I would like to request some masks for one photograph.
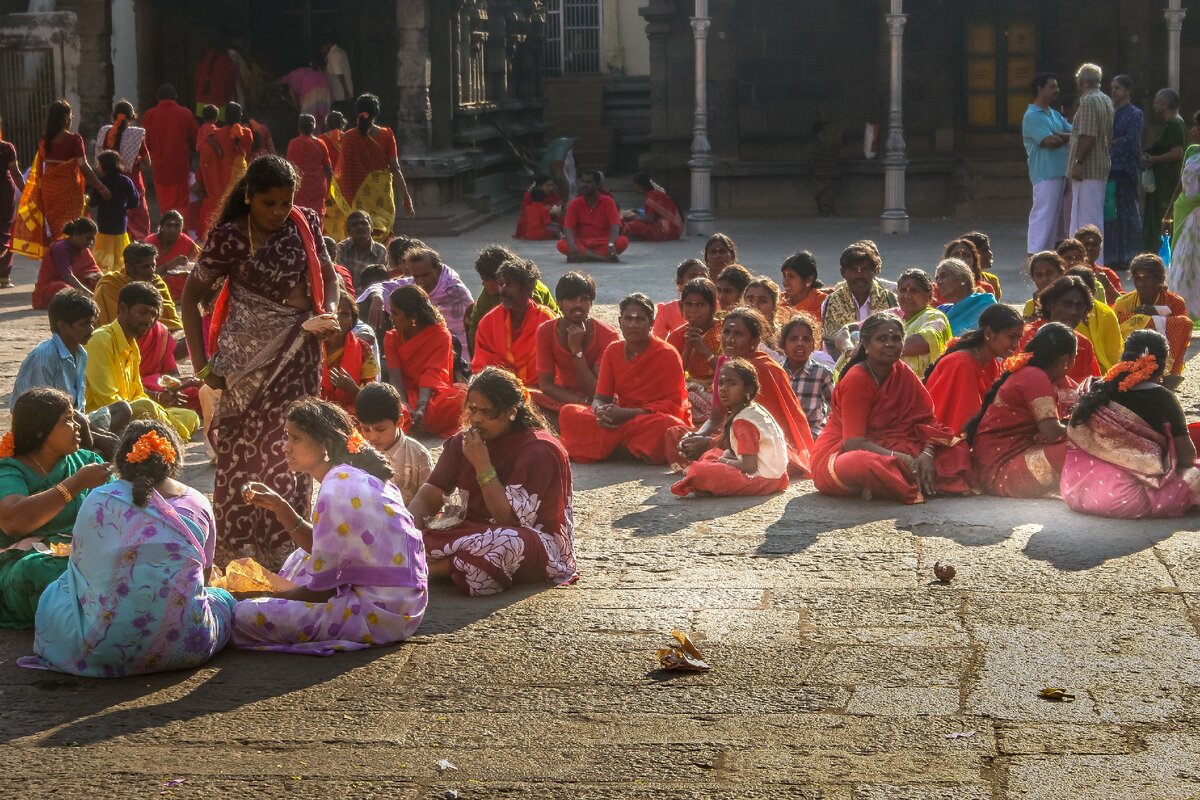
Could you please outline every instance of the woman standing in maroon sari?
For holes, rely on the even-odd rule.
[[[336,308],[338,293],[335,273],[325,249],[316,212],[292,207],[298,177],[292,164],[275,155],[257,158],[231,192],[184,291],[181,312],[197,375],[222,394],[209,434],[216,439],[217,468],[213,502],[218,530],[218,561],[248,554],[270,569],[277,569],[292,548],[290,537],[273,515],[242,500],[241,487],[252,480],[267,484],[306,517],[311,494],[311,478],[287,471],[283,450],[286,409],[295,399],[319,394],[322,368],[319,336],[337,327]],[[208,305],[221,280],[225,281],[215,305],[206,358],[200,305]]]

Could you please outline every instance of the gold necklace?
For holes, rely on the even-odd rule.
[[[41,473],[45,476],[49,474],[49,471],[44,468],[31,452],[28,456],[30,460],[34,462],[35,465]]]
[[[247,219],[247,233],[250,244],[251,253],[256,253],[262,243],[256,244],[254,235],[257,229],[253,222],[252,218],[248,214]]]

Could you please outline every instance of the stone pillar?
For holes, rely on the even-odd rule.
[[[427,153],[432,143],[431,119],[432,115],[430,92],[431,68],[429,53],[430,38],[429,33],[430,24],[428,0],[396,0],[398,42],[396,66],[397,74],[398,104],[395,130],[401,154],[405,157]]]
[[[692,236],[708,236],[713,232],[713,216],[711,212],[711,188],[712,166],[711,146],[708,135],[707,78],[707,41],[711,20],[708,14],[708,0],[695,0],[695,15],[691,20],[695,43],[695,107],[691,156],[688,165],[691,171],[691,206],[687,216],[687,235]]]
[[[890,12],[885,16],[890,36],[890,101],[887,139],[883,161],[885,177],[885,208],[882,215],[882,232],[887,233],[909,233],[909,217],[905,208],[906,146],[903,134],[902,105],[902,91],[903,33],[907,17],[902,11],[902,0],[890,0]]]
[[[672,0],[650,0],[649,4],[639,9],[639,13],[646,21],[646,30],[650,51],[650,85],[651,149],[657,151],[661,146],[655,144],[655,140],[662,141],[668,135],[670,124],[668,110],[669,91],[668,86],[669,63],[668,56],[668,39],[671,21],[677,13]]]
[[[1181,7],[1181,0],[1169,0],[1169,7],[1163,11],[1166,22],[1168,38],[1167,63],[1168,86],[1179,92],[1181,88],[1180,81],[1180,44],[1182,23],[1187,11]]]

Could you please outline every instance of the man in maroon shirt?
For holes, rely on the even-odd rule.
[[[151,158],[154,185],[161,215],[172,209],[186,214],[189,202],[190,153],[198,132],[198,124],[192,112],[177,103],[177,92],[172,84],[163,84],[158,91],[159,104],[143,113],[143,124],[146,131],[146,142]]]
[[[568,204],[565,216],[563,238],[556,243],[558,251],[567,256],[568,262],[592,261],[619,261],[618,255],[625,251],[629,243],[628,237],[620,235],[621,218],[616,203],[610,195],[601,193],[604,176],[600,171],[582,172],[579,181],[579,195]]]

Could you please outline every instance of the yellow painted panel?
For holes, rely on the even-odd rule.
[[[996,51],[996,34],[995,25],[988,23],[973,23],[968,26],[967,39],[968,53],[972,55],[994,55]]]
[[[994,91],[996,87],[996,60],[992,58],[982,58],[970,57],[968,61],[968,90],[973,92],[980,91]]]
[[[988,94],[971,94],[968,99],[968,121],[971,126],[980,127],[990,127],[996,125],[996,99],[994,95]]]
[[[1035,52],[1035,25],[1031,22],[1010,23],[1007,27],[1007,50],[1009,54],[1031,54]]]
[[[1035,73],[1035,65],[1033,57],[1009,57],[1008,64],[1007,86],[1011,91],[1021,87],[1026,87],[1030,85]]]
[[[1030,95],[1026,92],[1010,92],[1008,96],[1007,124],[1012,127],[1017,127],[1021,125],[1024,115],[1028,108],[1030,101]]]

